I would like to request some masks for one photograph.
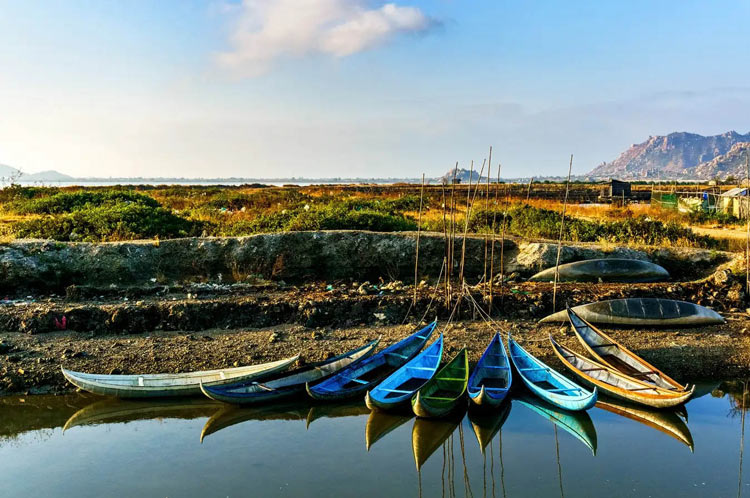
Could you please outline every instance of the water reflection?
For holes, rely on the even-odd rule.
[[[692,435],[685,421],[687,420],[687,411],[685,407],[682,407],[678,410],[657,410],[642,406],[630,404],[625,402],[608,398],[604,398],[597,401],[596,406],[604,410],[621,416],[653,428],[676,439],[690,448],[692,453],[694,450],[694,443]]]
[[[514,401],[516,401],[527,408],[553,423],[556,429],[558,426],[567,432],[583,443],[591,450],[593,455],[596,455],[597,447],[597,435],[596,430],[590,416],[587,412],[572,412],[559,409],[535,397],[528,395],[522,395]]]
[[[112,398],[99,399],[75,412],[66,422],[63,427],[63,432],[77,426],[125,423],[142,420],[165,419],[184,419],[188,420],[210,416],[222,407],[221,403],[206,399],[197,398],[150,400],[137,401],[133,400],[123,400]]]
[[[741,496],[750,486],[743,476],[744,419],[750,400],[744,382],[727,382],[705,386],[704,394],[689,403],[690,423],[688,428],[687,410],[657,411],[602,398],[596,408],[585,414],[564,412],[533,398],[517,397],[495,412],[470,411],[445,420],[419,420],[408,414],[369,412],[362,403],[323,404],[289,403],[282,405],[239,408],[200,399],[161,401],[121,401],[81,395],[0,398],[0,457],[5,471],[0,486],[0,496],[241,496],[250,490],[256,496],[299,495],[351,495],[354,482],[360,495],[487,496]],[[225,430],[201,446],[197,440]],[[683,444],[695,452],[684,451]]]
[[[405,414],[385,412],[380,410],[373,410],[369,414],[365,430],[365,443],[368,451],[377,441],[415,417],[411,413]]]

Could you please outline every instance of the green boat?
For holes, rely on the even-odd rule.
[[[412,400],[412,411],[419,417],[427,418],[442,417],[452,412],[463,399],[467,389],[469,373],[467,352],[465,347],[460,350],[458,354],[431,379],[421,387]]]

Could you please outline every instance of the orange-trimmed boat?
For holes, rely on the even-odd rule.
[[[691,397],[694,387],[687,391],[676,391],[660,388],[624,374],[610,367],[587,358],[557,343],[550,334],[550,341],[556,354],[566,367],[577,376],[586,384],[597,388],[606,395],[616,398],[657,408],[669,408],[683,404]]]
[[[632,352],[568,308],[568,317],[578,339],[585,349],[598,361],[626,375],[663,389],[672,390],[684,393],[688,391],[688,386],[680,384],[661,371]]]

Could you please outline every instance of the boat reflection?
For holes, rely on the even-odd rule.
[[[630,404],[623,401],[606,398],[598,400],[596,406],[604,410],[638,422],[655,429],[674,438],[689,447],[692,453],[694,450],[694,442],[690,431],[687,425],[683,419],[687,420],[687,411],[682,406],[680,410],[661,410],[651,409],[642,406]]]
[[[470,409],[468,413],[468,418],[472,426],[475,435],[479,444],[480,450],[484,454],[486,448],[497,434],[509,416],[512,406],[511,401],[506,399],[497,409],[489,410],[478,410]]]
[[[264,405],[249,407],[241,407],[233,405],[220,404],[221,408],[213,413],[213,414],[206,422],[201,432],[200,440],[201,444],[206,437],[221,430],[244,422],[251,421],[284,420],[291,421],[295,420],[306,421],[309,408],[309,406],[298,403],[282,403],[284,404]]]
[[[552,422],[555,426],[559,427],[572,435],[587,446],[591,450],[593,455],[596,455],[597,445],[597,435],[595,427],[588,413],[584,411],[572,412],[559,409],[535,397],[527,395],[523,395],[513,400],[514,403],[519,403]]]
[[[413,414],[408,412],[400,413],[396,412],[392,413],[379,410],[372,410],[368,418],[365,431],[365,437],[366,447],[368,451],[379,440],[397,428],[414,418]]]
[[[332,418],[353,417],[366,415],[370,412],[363,400],[354,402],[350,401],[327,403],[313,403],[310,407],[307,416],[307,428],[316,420],[323,418]]]
[[[412,447],[417,470],[419,471],[424,464],[430,457],[456,429],[461,422],[466,412],[465,409],[440,419],[430,419],[416,418],[412,430]]]
[[[142,420],[161,419],[194,419],[208,416],[219,408],[222,404],[206,399],[178,398],[140,401],[111,398],[102,399],[98,397],[99,401],[93,402],[74,413],[67,421],[63,427],[63,431],[79,426],[84,426],[119,423],[125,423]]]

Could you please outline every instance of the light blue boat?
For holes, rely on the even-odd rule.
[[[413,358],[424,346],[431,336],[436,326],[437,320],[399,342],[390,346],[376,354],[349,366],[325,380],[313,385],[307,383],[306,388],[309,395],[314,399],[326,401],[348,399],[364,395],[367,390],[371,389],[396,370]]]
[[[430,379],[434,376],[442,360],[443,348],[443,334],[440,334],[436,341],[370,391],[366,393],[365,400],[367,405],[371,410],[377,408],[385,410],[408,406],[413,395]]]
[[[508,349],[512,362],[524,383],[533,393],[542,399],[559,408],[574,411],[587,410],[595,405],[597,398],[597,388],[592,392],[585,389],[537,359],[520,346],[509,334],[508,343]]]
[[[475,367],[469,379],[468,392],[471,401],[478,406],[487,407],[498,407],[505,398],[510,388],[512,381],[512,376],[509,360],[500,333],[496,333]]]

